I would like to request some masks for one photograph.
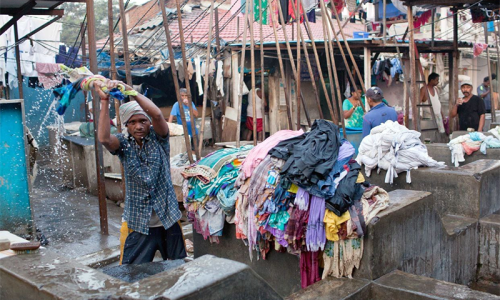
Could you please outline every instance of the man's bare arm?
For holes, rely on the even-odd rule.
[[[94,88],[98,93],[101,99],[100,103],[102,103],[99,117],[98,130],[98,140],[102,143],[105,148],[111,152],[118,150],[120,146],[120,142],[116,136],[110,134],[110,126],[109,105],[109,101],[103,99],[109,99],[109,96],[104,93],[101,89],[106,84],[95,80],[94,84]]]

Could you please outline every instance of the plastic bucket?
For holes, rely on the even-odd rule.
[[[352,144],[355,149],[355,153],[357,154],[358,153],[358,149],[363,138],[362,131],[362,129],[350,128],[346,128],[346,137],[348,141]],[[342,139],[343,137],[343,131],[341,127],[340,129],[340,135]]]

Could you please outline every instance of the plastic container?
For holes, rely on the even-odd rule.
[[[360,31],[356,31],[354,32],[353,33],[353,38],[356,39],[365,39],[369,38],[369,33],[367,32]]]
[[[346,137],[349,142],[354,146],[356,156],[358,153],[358,149],[363,138],[362,132],[362,128],[357,129],[351,128],[346,128]],[[343,131],[341,127],[340,130],[340,137],[343,138]]]

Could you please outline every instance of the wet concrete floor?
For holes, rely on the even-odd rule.
[[[45,247],[68,257],[78,257],[112,247],[118,246],[121,222],[121,216],[123,209],[115,204],[115,202],[107,200],[108,221],[109,235],[101,235],[100,230],[100,223],[98,198],[86,192],[84,188],[69,189],[63,186],[59,166],[42,157],[39,161],[39,169],[37,178],[32,188],[31,199],[35,225],[48,240],[49,244]]]

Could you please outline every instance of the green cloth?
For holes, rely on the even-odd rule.
[[[254,20],[259,23],[260,23],[259,16],[260,7],[262,7],[262,24],[264,25],[268,25],[268,13],[267,8],[268,0],[262,0],[258,1],[254,1]]]
[[[364,112],[362,107],[358,106],[354,111],[350,118],[345,119],[345,124],[346,128],[362,128],[363,122],[363,118]],[[348,111],[352,109],[353,105],[348,99],[345,99],[343,103],[343,109],[344,111]]]

